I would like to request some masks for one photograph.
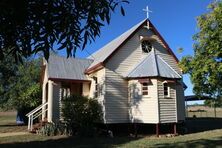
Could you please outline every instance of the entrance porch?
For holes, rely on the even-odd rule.
[[[28,128],[28,130],[32,131],[33,127],[33,120],[37,118],[42,115],[42,121],[47,122],[57,122],[61,120],[62,118],[61,114],[62,104],[62,100],[71,95],[78,95],[89,96],[90,91],[90,87],[91,81],[89,80],[76,80],[56,79],[50,79],[45,83],[43,84],[42,89],[42,104],[36,108],[26,115],[29,119]]]
[[[89,96],[90,88],[90,81],[84,80],[85,81],[78,80],[74,80],[50,79],[43,90],[43,94],[42,103],[48,102],[48,107],[47,112],[43,111],[46,109],[44,107],[43,109],[42,120],[49,122],[56,122],[60,120],[61,118],[62,100],[71,95],[78,95]]]

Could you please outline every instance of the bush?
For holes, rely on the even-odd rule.
[[[95,125],[96,123],[100,123],[102,120],[102,110],[101,106],[98,102],[97,100],[85,97],[83,96],[73,95],[64,99],[63,104],[62,113],[63,111],[63,116],[64,120],[70,129],[71,129],[73,135],[74,134],[88,136],[93,136],[95,133]]]

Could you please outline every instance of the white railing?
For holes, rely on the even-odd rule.
[[[33,127],[33,120],[40,116],[41,115],[43,115],[48,109],[48,102],[47,102],[43,104],[42,104],[27,114],[26,115],[28,118],[28,130],[32,131]]]

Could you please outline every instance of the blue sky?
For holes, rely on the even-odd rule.
[[[193,44],[192,37],[198,30],[197,25],[196,18],[200,15],[207,12],[207,7],[213,0],[129,0],[130,4],[124,5],[126,16],[123,17],[120,13],[120,9],[116,10],[116,12],[112,15],[110,24],[103,27],[101,31],[101,36],[97,38],[95,42],[87,46],[86,49],[88,52],[92,53],[99,49],[110,41],[118,36],[142,20],[146,18],[146,13],[142,11],[148,4],[151,11],[154,11],[150,15],[150,19],[160,33],[172,49],[178,58],[181,59],[182,56],[190,54],[191,55],[193,54],[192,45]],[[185,92],[185,95],[192,95],[192,84],[190,83],[189,76],[184,75],[184,82],[187,84],[188,88]],[[77,52],[77,57],[87,57],[89,54],[85,51]],[[184,48],[183,53],[178,53],[177,50],[180,47]]]

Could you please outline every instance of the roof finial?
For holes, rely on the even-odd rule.
[[[147,8],[142,10],[145,11],[147,14],[147,28],[149,29],[150,28],[149,25],[149,13],[153,11],[150,11],[148,5],[145,7]]]
[[[150,11],[148,5],[145,7],[147,8],[142,10],[145,11],[147,14],[147,19],[149,19],[149,13],[153,11]]]

